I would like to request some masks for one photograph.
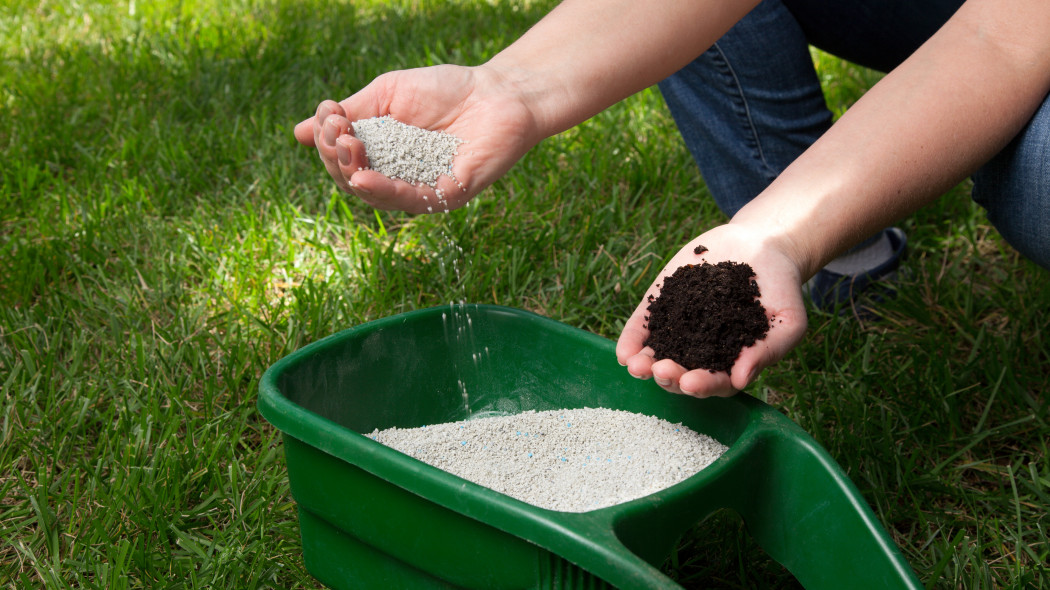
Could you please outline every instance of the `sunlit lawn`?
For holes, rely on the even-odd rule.
[[[305,567],[278,434],[255,408],[258,377],[276,359],[337,330],[402,311],[462,300],[524,308],[614,338],[663,260],[693,236],[721,221],[656,91],[643,92],[581,126],[545,142],[470,206],[448,215],[416,217],[377,212],[336,191],[312,153],[294,144],[290,129],[324,97],[342,98],[382,71],[440,62],[479,63],[522,32],[554,2],[445,2],[185,1],[68,3],[14,0],[0,6],[0,585],[9,588],[316,588]],[[809,431],[849,473],[926,585],[942,588],[1042,587],[1048,584],[1050,477],[1048,409],[1050,298],[1049,275],[1017,256],[987,224],[962,187],[904,222],[912,248],[901,293],[875,322],[813,314],[807,341],[747,393],[768,400]],[[795,580],[752,543],[735,516],[720,513],[687,535],[664,569],[688,587],[791,587]],[[818,53],[819,66],[833,108],[840,113],[877,77]]]

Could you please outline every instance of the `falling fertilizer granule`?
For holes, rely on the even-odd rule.
[[[389,116],[358,120],[352,123],[355,136],[363,142],[370,168],[390,178],[400,179],[415,185],[424,184],[435,188],[439,176],[444,174],[455,180],[452,174],[452,162],[462,140],[448,133],[426,130],[400,122]]]
[[[369,436],[380,443],[460,477],[538,507],[567,512],[582,512],[618,504],[654,493],[686,479],[718,459],[727,447],[707,436],[658,418],[619,410],[583,408],[537,412],[529,411],[517,415],[492,417],[407,429],[394,428],[373,431]]]

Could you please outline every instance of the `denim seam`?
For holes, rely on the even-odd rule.
[[[719,58],[732,80],[732,86],[734,86],[738,97],[743,108],[743,114],[754,140],[754,145],[758,155],[759,160],[768,172],[771,168],[765,157],[762,147],[761,141],[740,81],[732,65],[721,48],[719,43],[715,43],[711,48],[717,51]]]

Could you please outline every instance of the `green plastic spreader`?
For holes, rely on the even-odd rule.
[[[915,576],[859,493],[833,460],[810,436],[774,409],[746,395],[703,400],[666,393],[648,381],[635,380],[616,362],[612,341],[528,312],[496,306],[454,305],[409,312],[352,328],[300,349],[272,366],[262,378],[259,408],[265,418],[282,431],[291,488],[298,505],[305,562],[310,573],[331,588],[677,588],[658,568],[684,531],[717,509],[729,508],[739,512],[754,539],[808,589],[920,588]],[[590,512],[566,513],[538,508],[454,476],[380,444],[361,434],[393,426],[410,427],[462,420],[474,416],[599,406],[653,415],[709,435],[730,447],[713,465],[675,486],[636,500]]]

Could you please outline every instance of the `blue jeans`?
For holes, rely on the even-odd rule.
[[[833,123],[809,51],[810,44],[850,61],[884,72],[894,68],[936,31],[961,5],[963,0],[764,0],[711,48],[687,66],[658,85],[718,207],[730,217],[763,189]],[[1018,138],[974,175],[974,199],[986,209],[990,220],[1013,247],[1045,268],[1050,268],[1050,101],[1046,101]]]

